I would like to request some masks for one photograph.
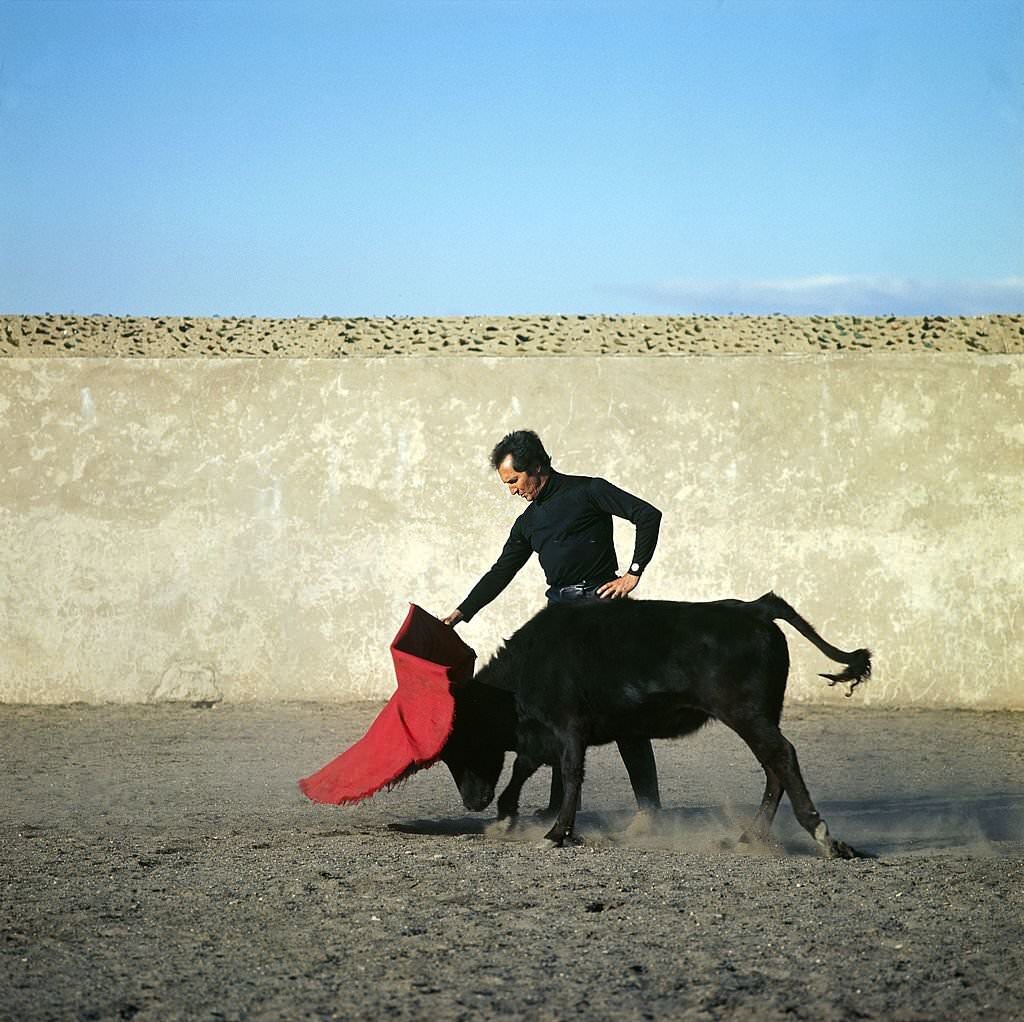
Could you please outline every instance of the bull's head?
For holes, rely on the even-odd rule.
[[[312,775],[299,782],[302,792],[317,801],[339,804],[357,802],[442,758],[448,764],[466,807],[477,812],[491,803],[502,768],[505,750],[514,747],[515,707],[511,695],[480,684],[473,678],[474,652],[448,627],[413,604],[391,648],[399,688],[360,741]]]
[[[455,692],[455,718],[453,728],[441,756],[451,772],[466,808],[472,811],[481,811],[491,803],[504,765],[505,752],[515,746],[515,717],[514,702],[510,694],[474,681]]]

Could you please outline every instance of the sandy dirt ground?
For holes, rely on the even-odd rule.
[[[783,727],[796,746],[812,794],[837,836],[880,857],[850,862],[819,859],[784,802],[772,847],[741,852],[728,844],[760,796],[762,777],[746,747],[719,725],[685,741],[656,743],[666,810],[651,835],[626,837],[632,798],[614,747],[591,750],[580,825],[584,844],[556,852],[539,848],[535,821],[503,839],[484,832],[490,814],[466,813],[442,764],[355,808],[320,807],[303,800],[294,783],[360,736],[380,704],[0,708],[0,752],[4,781],[0,840],[0,1018],[7,1019],[636,1019],[1021,1019],[1024,1009],[1024,715],[863,710],[838,697],[835,708],[789,708]],[[545,796],[546,777],[537,776],[526,789],[525,805],[536,808]]]

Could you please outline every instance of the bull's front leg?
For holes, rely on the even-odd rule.
[[[560,765],[556,762],[552,767],[549,801],[546,807],[536,811],[535,816],[543,821],[553,820],[561,806],[564,794]],[[581,808],[582,802],[581,797],[577,802],[577,811]]]
[[[573,834],[576,814],[583,782],[585,751],[585,745],[581,737],[572,731],[564,735],[559,761],[561,768],[563,787],[562,802],[553,825],[544,838],[558,846],[562,846],[565,840]]]
[[[539,762],[519,752],[514,762],[512,773],[509,783],[498,798],[497,807],[499,820],[513,820],[518,816],[520,796],[523,786],[538,768]]]

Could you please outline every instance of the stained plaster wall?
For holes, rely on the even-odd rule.
[[[131,702],[170,697],[240,700],[342,700],[387,696],[394,685],[387,647],[412,600],[443,617],[493,561],[521,504],[502,491],[485,457],[491,444],[511,427],[538,429],[562,471],[603,475],[663,509],[662,540],[637,596],[695,600],[779,591],[839,646],[871,645],[877,673],[849,704],[1024,708],[1021,582],[1024,577],[1024,366],[1019,355],[833,353],[788,356],[313,359],[7,358],[0,367],[0,702]],[[460,632],[483,658],[543,603],[543,578],[534,559],[501,597]],[[792,632],[791,700],[842,703],[815,675],[829,663]],[[631,557],[632,528],[616,523],[620,563]]]

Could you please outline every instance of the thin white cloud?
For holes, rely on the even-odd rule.
[[[681,279],[621,289],[630,296],[667,311],[683,313],[812,315],[816,314],[887,315],[971,315],[1024,312],[1024,277],[1010,277],[985,281],[932,281],[898,277],[821,274],[813,276],[777,279],[704,281]]]

